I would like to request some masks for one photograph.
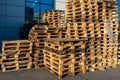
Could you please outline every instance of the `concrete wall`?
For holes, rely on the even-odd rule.
[[[58,10],[65,10],[65,1],[67,0],[55,0],[55,9]]]
[[[20,35],[19,37],[20,33],[19,35],[20,26],[24,23],[24,19],[25,15],[24,17],[25,13],[25,0],[0,0],[0,47],[1,45],[2,40],[10,40],[19,39]],[[1,50],[1,46],[0,48]]]

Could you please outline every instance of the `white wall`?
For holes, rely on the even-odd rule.
[[[0,0],[0,47],[1,45],[2,40],[10,40],[19,39],[20,35],[19,37],[20,33],[19,35],[20,26],[24,23],[24,19],[25,15],[24,17],[25,13],[25,0]]]
[[[65,10],[65,1],[67,0],[55,0],[55,9],[58,10]]]

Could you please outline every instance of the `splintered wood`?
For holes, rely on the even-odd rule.
[[[32,43],[30,41],[26,40],[19,40],[15,41],[3,41],[2,46],[2,54],[1,58],[2,68],[2,72],[13,71],[21,70],[26,69],[30,69],[32,64],[32,61],[30,56],[32,52]]]
[[[51,72],[55,74],[60,78],[61,78],[66,75],[69,74],[73,76],[75,75],[75,73],[79,72],[84,73],[86,72],[85,63],[85,42],[78,39],[61,38],[56,38],[52,39],[48,38],[49,39],[45,39],[44,57],[44,63],[46,68]]]
[[[67,31],[67,37],[70,38],[82,39],[87,40],[86,45],[86,70],[89,71],[101,70],[116,67],[117,65],[117,55],[118,45],[117,47],[118,41],[118,11],[116,5],[116,1],[108,0],[66,0],[66,13]]]
[[[32,54],[33,59],[33,63],[36,69],[43,68],[44,66],[43,56],[44,42],[44,38],[59,38],[59,33],[58,29],[54,26],[44,25],[35,25],[31,30],[29,33],[29,37],[28,35],[30,41],[34,42],[33,43],[33,56]]]

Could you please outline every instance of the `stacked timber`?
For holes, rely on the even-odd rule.
[[[117,52],[118,46],[117,48],[118,40],[118,11],[116,5],[115,7],[116,3],[115,1],[103,0],[66,0],[66,13],[67,31],[67,38],[72,38],[88,40],[86,46],[86,69],[87,71],[91,71],[107,69],[112,67],[116,67],[117,56]]]
[[[57,28],[53,26],[45,25],[37,25],[33,26],[34,27],[30,30],[29,34],[28,38],[29,36],[29,40],[33,42],[33,52],[32,56],[33,60],[33,64],[36,69],[44,68],[43,54],[44,44],[44,38],[58,38],[59,36],[59,34]]]
[[[81,1],[77,0],[72,1],[74,0],[66,0],[66,15],[67,29],[67,38],[71,38],[82,39],[83,41],[83,39],[87,40],[87,35],[85,23],[84,20],[85,22],[85,16],[86,18],[84,10],[84,4],[81,4],[80,6]]]
[[[100,70],[102,65],[101,61],[102,63],[101,48],[100,44],[101,38],[100,25],[98,21],[98,11],[97,0],[93,0],[91,1],[89,0],[88,2],[84,2],[85,5],[87,5],[85,9],[86,10],[86,14],[84,15],[88,15],[86,17],[88,21],[85,21],[86,25],[85,25],[87,29],[86,28],[87,34],[88,39],[86,47],[87,48],[86,51],[87,49],[86,54],[86,65],[87,71],[91,71]]]
[[[55,74],[60,78],[64,77],[64,76],[69,74],[70,75],[74,76],[75,74],[75,73],[79,72],[84,73],[86,72],[85,63],[85,42],[78,39],[61,38],[60,38],[49,38],[45,39],[44,57],[44,62],[45,66],[50,72]]]
[[[99,15],[99,20],[101,31],[101,37],[102,35],[101,40],[101,46],[102,62],[102,68],[105,69],[112,68],[117,66],[117,54],[118,50],[117,52],[118,48],[118,11],[116,6],[116,2],[112,1],[102,1],[104,2],[100,2],[98,3],[99,9],[98,7]]]
[[[31,56],[30,56],[32,52],[32,43],[30,41],[26,40],[18,40],[14,41],[3,41],[2,46],[2,55],[1,59],[2,67],[2,72],[13,71],[21,70],[26,69],[30,69],[32,64]]]
[[[89,71],[95,71],[96,69],[100,69],[101,67],[101,60],[102,58],[100,54],[101,54],[100,45],[101,36],[100,27],[98,20],[98,11],[97,0],[91,0],[93,1],[87,0],[88,1],[82,0],[67,0],[66,3],[66,11],[67,9],[66,16],[66,21],[68,22],[67,29],[67,33],[68,33],[67,37],[70,38],[76,38],[81,39],[88,40],[86,46],[86,70]]]
[[[65,12],[62,10],[49,10],[43,13],[43,20],[42,18],[43,22],[44,23],[48,23],[49,25],[53,25],[58,27],[60,25],[64,23]]]

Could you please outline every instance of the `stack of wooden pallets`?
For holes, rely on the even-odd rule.
[[[100,58],[101,60],[100,51],[101,53],[100,48],[100,37],[101,39],[100,27],[98,21],[98,11],[97,0],[92,1],[88,0],[88,1],[81,0],[77,0],[71,1],[73,0],[67,0],[66,3],[66,8],[67,12],[66,17],[66,21],[67,21],[69,25],[67,25],[67,30],[68,36],[66,37],[71,38],[77,38],[81,39],[88,40],[87,42],[86,49],[86,69],[89,71],[95,71],[96,67],[99,68],[101,67],[100,62],[101,64],[100,60],[101,62]]]
[[[42,18],[43,22],[44,23],[48,23],[49,25],[53,25],[57,27],[62,24],[64,23],[65,12],[61,10],[49,10],[43,13],[43,20]]]
[[[28,35],[30,41],[31,40],[33,43],[33,56],[32,54],[33,59],[33,63],[36,69],[43,68],[44,66],[43,56],[44,42],[44,38],[58,38],[59,36],[59,34],[57,28],[53,26],[45,25],[35,25],[31,30],[29,33],[29,37]]]
[[[85,16],[86,14],[85,20],[86,26],[85,24],[86,28],[87,34],[88,39],[86,47],[87,48],[86,51],[87,49],[86,54],[86,67],[88,71],[93,71],[101,69],[102,63],[101,65],[102,58],[100,54],[101,54],[100,44],[101,38],[100,26],[98,20],[98,11],[97,0],[93,0],[93,1],[84,2],[84,4],[87,6],[83,8],[85,8],[85,14],[86,12]]]
[[[62,38],[47,38],[49,39],[45,39],[44,57],[44,63],[46,68],[51,72],[55,74],[60,78],[62,78],[64,76],[69,74],[73,76],[76,74],[74,73],[80,72],[84,73],[86,72],[85,65],[85,42],[78,39],[74,39]]]
[[[80,10],[83,10],[84,6],[84,4],[81,4],[80,6],[80,1],[78,0],[73,0],[75,1],[70,0],[66,0],[66,15],[67,29],[67,38],[74,38],[83,39],[87,40],[87,35],[86,28],[84,20],[85,18],[85,14],[82,12],[85,12]]]
[[[85,73],[89,71],[102,70],[111,68],[115,68],[117,66],[118,40],[118,10],[116,6],[116,1],[112,0],[66,0],[66,15],[65,13],[64,11],[58,10],[52,10],[46,11],[43,15],[43,21],[44,23],[48,23],[50,25],[35,25],[30,31],[28,37],[30,41],[26,40],[8,41],[3,41],[2,52],[2,56],[0,59],[0,63],[2,66],[2,71],[4,72],[13,70],[12,71],[31,68],[32,62],[34,66],[37,69],[45,67],[51,72],[55,74],[60,78],[68,74],[74,76],[77,72]],[[65,20],[64,16],[65,14],[67,19]],[[66,26],[64,23],[66,21]],[[32,52],[33,49],[33,54]]]
[[[118,48],[118,11],[116,6],[116,2],[112,1],[114,2],[107,1],[103,1],[105,2],[100,2],[98,3],[99,9],[98,7],[99,13],[99,20],[101,31],[101,37],[102,35],[101,41],[101,45],[102,59],[103,69],[116,67],[117,65],[117,54],[118,50],[117,52]]]
[[[56,27],[56,26],[42,25],[36,25],[34,26],[33,26],[29,33],[28,38],[33,41],[38,41],[36,40],[42,39],[47,37],[50,38],[54,38],[59,37],[59,33],[57,28]]]
[[[61,38],[65,38],[66,36],[66,25],[64,21],[65,21],[65,11],[61,10],[49,10],[43,13],[43,18],[42,19],[43,23],[48,23],[50,25],[54,26],[59,29],[59,34]]]
[[[13,71],[21,70],[26,69],[30,69],[32,64],[32,61],[30,56],[32,52],[32,43],[30,41],[26,40],[18,40],[14,41],[3,41],[2,46],[2,55],[1,59],[2,67],[2,72]]]
[[[101,70],[113,67],[116,67],[117,63],[116,64],[117,59],[117,55],[118,33],[118,11],[116,5],[115,7],[116,2],[114,1],[110,1],[100,0],[102,1],[96,0],[66,0],[66,13],[67,31],[67,37],[70,38],[75,38],[87,40],[86,51],[86,70],[89,71]]]

